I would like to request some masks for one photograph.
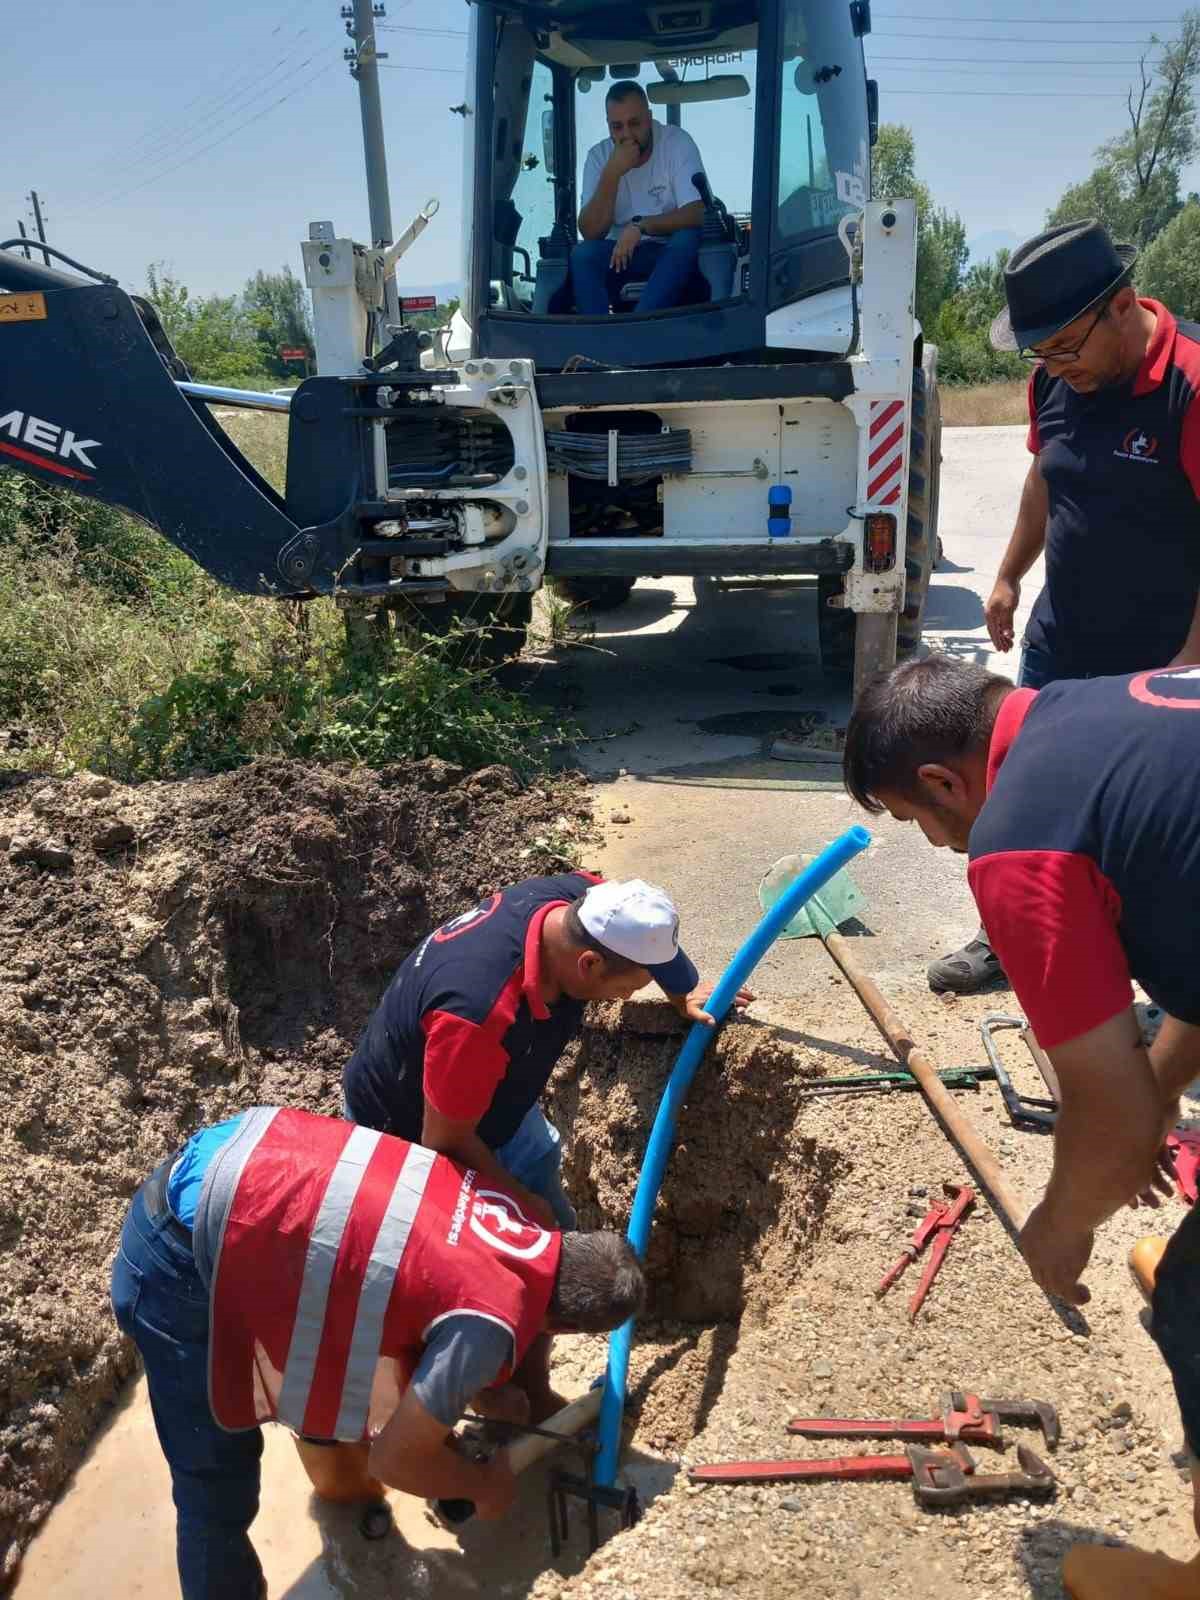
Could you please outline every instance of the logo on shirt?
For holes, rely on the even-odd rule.
[[[479,926],[494,914],[501,902],[502,896],[498,891],[487,901],[453,919],[437,930],[431,937],[437,942],[447,942]]]
[[[1156,437],[1148,435],[1142,430],[1136,428],[1129,431],[1121,442],[1121,446],[1113,452],[1117,458],[1144,462],[1153,462],[1157,465],[1157,455],[1158,441]]]
[[[500,1252],[526,1260],[534,1259],[546,1249],[550,1242],[551,1234],[526,1217],[517,1202],[510,1196],[500,1191],[479,1188],[471,1208],[470,1229],[481,1239]]]
[[[1130,692],[1133,698],[1147,705],[1170,709],[1200,710],[1200,667],[1186,666],[1172,669],[1158,669],[1139,674],[1130,681]]]

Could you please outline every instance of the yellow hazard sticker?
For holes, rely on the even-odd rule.
[[[47,315],[45,296],[42,292],[22,292],[20,293],[0,293],[0,324],[46,319]]]

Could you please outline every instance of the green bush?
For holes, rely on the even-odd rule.
[[[1164,302],[1177,316],[1192,320],[1200,320],[1200,203],[1193,199],[1142,252],[1135,273],[1138,291]]]

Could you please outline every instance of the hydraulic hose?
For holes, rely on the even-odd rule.
[[[738,993],[761,958],[802,906],[871,841],[867,830],[856,824],[825,848],[765,914],[730,962],[705,1008],[719,1026]],[[659,1191],[673,1145],[678,1118],[694,1073],[716,1029],[701,1022],[693,1025],[677,1057],[656,1112],[634,1198],[627,1237],[640,1259],[645,1255]],[[594,1467],[594,1481],[598,1486],[611,1487],[616,1477],[633,1327],[632,1318],[611,1334],[599,1425],[599,1447]]]

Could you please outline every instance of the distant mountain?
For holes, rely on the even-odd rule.
[[[974,265],[992,257],[1001,249],[1014,250],[1022,241],[1023,237],[1010,230],[993,230],[977,237],[968,244],[970,264]]]

